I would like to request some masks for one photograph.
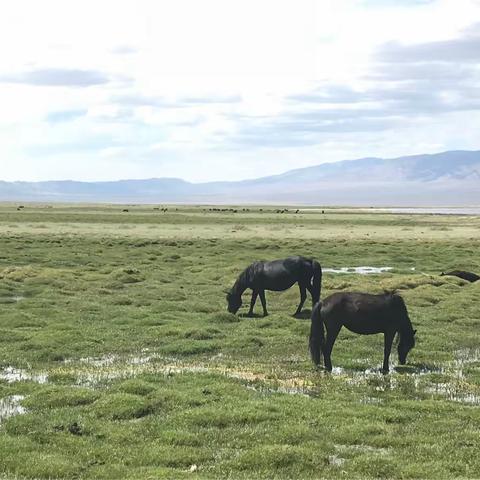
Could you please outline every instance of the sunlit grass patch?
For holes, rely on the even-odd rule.
[[[151,413],[152,409],[151,405],[141,397],[141,396],[129,393],[113,393],[107,396],[104,396],[93,404],[92,409],[93,413],[99,417],[114,420],[123,420],[142,417]]]
[[[23,402],[24,406],[30,410],[40,409],[46,409],[71,406],[86,405],[95,401],[99,397],[98,393],[89,389],[75,387],[59,386],[48,385],[27,397]]]

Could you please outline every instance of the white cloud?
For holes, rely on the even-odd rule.
[[[468,65],[459,63],[455,68],[463,72],[461,81],[440,72],[448,72],[448,65],[419,63],[417,56],[436,46],[454,45],[458,52],[466,35],[476,35],[475,23],[480,22],[480,3],[476,0],[443,0],[394,2],[390,0],[217,0],[161,2],[153,0],[88,0],[81,2],[17,0],[0,5],[0,159],[3,180],[33,180],[59,178],[97,179],[175,176],[196,181],[253,177],[324,162],[375,155],[386,157],[453,148],[479,148],[477,136],[480,114],[475,104],[467,112],[464,100],[478,90],[480,64],[467,51]],[[412,96],[413,89],[423,95],[421,103]],[[365,113],[367,108],[378,111],[375,118]]]

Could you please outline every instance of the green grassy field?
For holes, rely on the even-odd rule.
[[[0,476],[14,478],[480,478],[480,281],[473,285],[454,277],[439,277],[441,270],[457,268],[480,272],[480,217],[364,213],[332,209],[279,213],[273,207],[249,207],[250,211],[214,212],[207,207],[169,207],[167,213],[149,206],[24,205],[0,204]],[[374,275],[324,273],[322,297],[341,289],[376,293],[395,288],[405,299],[418,339],[405,367],[395,367],[389,375],[380,375],[384,337],[354,335],[342,329],[333,352],[334,373],[314,370],[308,355],[309,307],[303,318],[292,318],[300,296],[296,287],[281,294],[267,293],[269,317],[245,318],[249,294],[238,316],[227,313],[223,289],[231,286],[237,275],[253,260],[280,258],[295,254],[316,257],[324,268],[367,266],[392,267],[391,272]],[[395,349],[390,363],[397,364]]]

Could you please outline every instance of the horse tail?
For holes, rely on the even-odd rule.
[[[312,297],[313,305],[320,301],[321,288],[322,276],[322,269],[320,264],[317,260],[312,260],[313,275],[312,286]]]
[[[318,366],[321,360],[321,353],[323,349],[325,342],[325,337],[323,321],[321,315],[322,303],[317,301],[312,311],[311,322],[311,327],[309,341],[309,345],[311,357],[314,364]]]

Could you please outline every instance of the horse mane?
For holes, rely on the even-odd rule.
[[[400,326],[399,332],[400,334],[400,340],[401,342],[401,337],[406,336],[414,336],[414,330],[408,314],[408,312],[403,297],[397,294],[391,294],[391,300],[390,300],[396,309],[400,317],[404,320]]]
[[[395,288],[387,289],[383,288],[383,294],[386,298],[387,297],[399,296],[397,292],[398,292],[398,289],[394,287]]]
[[[232,287],[231,292],[233,295],[239,292],[242,292],[251,285],[254,280],[255,276],[260,272],[263,267],[263,261],[255,261],[242,271]]]
[[[408,313],[405,302],[402,296],[396,292],[399,290],[395,288],[390,290],[384,290],[383,294],[388,302],[394,307],[399,315],[404,321],[400,325],[396,339],[395,343],[398,347],[398,343],[402,342],[402,338],[407,338],[414,335],[414,331]]]

